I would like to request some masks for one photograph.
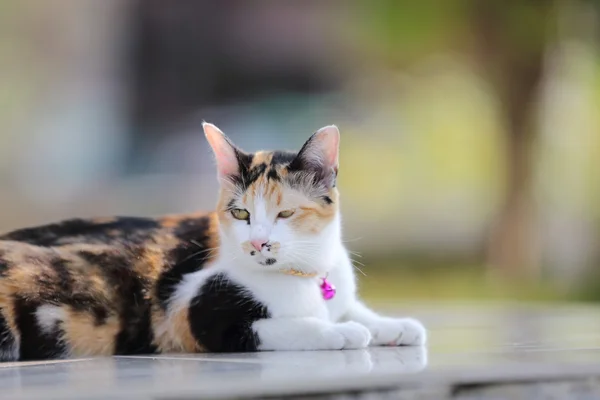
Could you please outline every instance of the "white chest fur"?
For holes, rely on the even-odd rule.
[[[235,270],[226,271],[231,280],[247,288],[254,298],[265,305],[273,318],[316,317],[322,319],[329,319],[329,313],[319,287],[319,278],[311,278],[299,277],[275,273],[258,273],[254,271]]]
[[[247,288],[255,298],[266,305],[274,318],[289,317],[315,317],[335,322],[340,321],[344,317],[356,296],[356,284],[352,266],[344,248],[340,245],[336,250],[335,262],[327,277],[328,281],[337,287],[335,298],[329,300],[325,300],[320,289],[321,277],[310,278],[293,276],[275,273],[258,273],[254,270],[234,269],[226,269],[228,276],[234,281]]]
[[[328,279],[337,289],[335,297],[327,302],[330,319],[334,322],[340,321],[347,313],[356,296],[356,284],[355,277],[351,263],[343,248],[340,248],[335,267],[329,272]]]

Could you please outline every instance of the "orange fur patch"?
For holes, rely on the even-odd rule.
[[[133,269],[137,274],[151,280],[156,280],[164,269],[166,263],[164,250],[157,248],[150,248],[148,247],[144,249],[141,257],[134,262]]]
[[[74,311],[71,307],[66,306],[62,308],[66,311],[67,318],[63,321],[62,326],[64,333],[63,339],[69,345],[70,351],[70,355],[78,357],[87,356],[111,356],[114,352],[115,340],[120,330],[119,318],[114,315],[109,316],[102,325],[95,325],[95,319],[90,313]]]
[[[152,321],[155,328],[155,342],[160,352],[166,353],[179,352],[197,353],[206,351],[198,344],[191,331],[188,316],[188,307],[184,307],[178,310],[174,311],[167,317],[161,309],[157,306],[153,311],[152,316]]]
[[[263,151],[259,151],[254,154],[250,168],[252,168],[257,166],[261,164],[265,164],[269,165],[270,164],[272,160],[273,154],[272,152]]]
[[[330,196],[335,203],[330,205],[315,204],[310,206],[301,206],[296,213],[291,219],[290,224],[299,232],[314,234],[318,233],[333,220],[338,211],[337,200],[337,190],[333,189],[330,194]]]

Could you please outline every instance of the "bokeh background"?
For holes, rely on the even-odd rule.
[[[597,301],[600,294],[600,2],[588,0],[431,0],[317,1],[231,0],[209,1],[179,0],[2,0],[0,10],[0,231],[77,216],[130,215],[147,216],[212,208],[217,196],[213,160],[199,124],[204,120],[215,123],[243,149],[298,148],[315,129],[334,122],[342,131],[340,178],[345,236],[358,267],[366,274],[360,284],[367,299],[392,298],[407,301],[446,300]]]

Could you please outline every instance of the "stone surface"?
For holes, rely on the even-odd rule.
[[[389,314],[406,315],[401,308],[412,310],[411,315],[422,319],[428,328],[431,339],[427,348],[374,348],[366,350],[314,352],[270,352],[249,354],[201,355],[170,355],[108,358],[0,364],[0,384],[3,398],[18,399],[134,399],[153,398],[176,399],[192,398],[273,397],[340,399],[435,399],[452,398],[469,400],[486,398],[501,399],[589,399],[600,398],[600,309],[580,306],[481,305],[429,306],[404,304],[402,308],[392,305],[383,308]]]

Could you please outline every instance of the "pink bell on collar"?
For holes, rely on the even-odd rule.
[[[320,286],[323,298],[326,300],[330,300],[334,297],[336,293],[336,289],[334,285],[328,282],[327,277],[323,278],[322,277],[322,282]]]

